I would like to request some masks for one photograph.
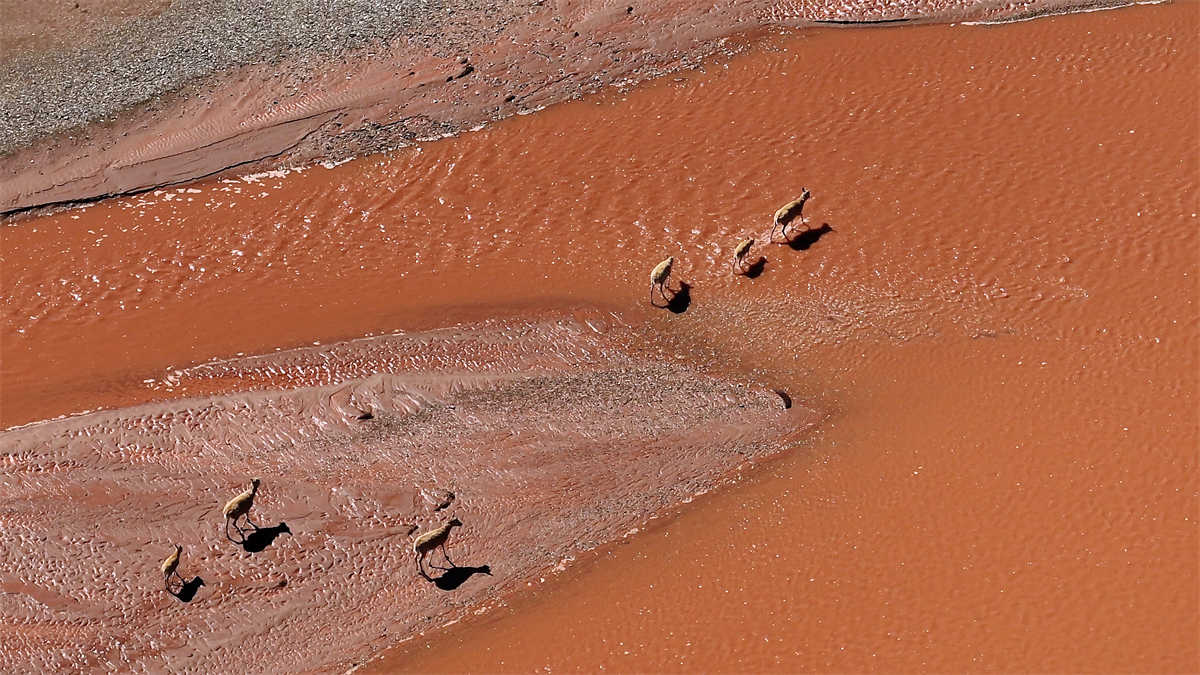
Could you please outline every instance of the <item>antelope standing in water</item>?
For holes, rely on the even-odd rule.
[[[755,242],[754,238],[746,238],[739,242],[733,250],[734,258],[734,274],[740,274],[745,272],[745,259],[749,252]]]
[[[795,218],[800,217],[802,224],[807,225],[802,213],[805,204],[811,196],[810,190],[802,187],[802,192],[800,197],[777,210],[774,216],[773,226],[769,240],[774,242],[774,235],[776,227],[781,227],[781,234],[786,238],[787,237],[786,230],[788,226]]]
[[[653,270],[650,277],[651,281],[650,299],[652,306],[658,307],[654,300],[654,290],[657,288],[665,303],[669,304],[670,300],[666,296],[664,288],[669,277],[674,260],[673,255],[659,263]]]

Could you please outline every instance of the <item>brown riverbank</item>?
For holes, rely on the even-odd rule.
[[[806,449],[745,486],[702,498],[681,516],[588,564],[567,583],[488,604],[427,588],[432,608],[463,601],[460,611],[487,610],[378,666],[422,670],[836,671],[861,670],[1177,671],[1197,668],[1196,558],[1197,334],[1197,18],[1194,5],[1169,5],[993,27],[938,26],[864,32],[811,31],[775,38],[749,54],[649,87],[591,97],[421,148],[283,176],[206,183],[93,205],[5,229],[2,277],[3,421],[6,426],[89,409],[200,394],[246,379],[268,389],[327,385],[328,366],[216,377],[194,364],[382,333],[532,316],[539,321],[591,306],[631,333],[603,353],[682,369],[652,386],[667,395],[749,384],[747,407],[713,413],[754,416],[782,388],[803,406],[834,413]],[[235,578],[200,588],[191,604],[167,604],[147,552],[177,533],[147,519],[103,555],[143,561],[111,584],[170,614],[178,639],[128,658],[219,665],[223,654],[298,640],[284,617],[263,632],[227,631],[192,621],[198,612],[259,613],[280,571],[315,568],[317,527],[258,556],[225,551],[208,511],[186,502],[177,530],[214,549],[199,576],[252,566],[244,593]],[[10,524],[5,560],[18,558],[17,544],[69,566],[109,537],[61,545],[43,532],[65,516],[28,496],[72,489],[90,472],[107,481],[154,456],[129,452],[112,466],[76,467],[47,455],[40,471],[5,474],[6,509],[46,507]],[[450,615],[392,624],[385,639],[363,614],[413,578],[399,562],[354,594],[331,597],[298,583],[307,636],[336,625],[328,652],[391,644]],[[52,583],[33,573],[9,586],[6,626],[67,634],[53,608],[83,612],[107,592],[75,575]],[[752,279],[729,274],[730,248],[745,234],[765,238],[771,212],[802,187],[814,190],[806,213],[818,233],[754,250],[763,274]],[[203,478],[186,448],[159,479],[187,483],[217,505],[246,470],[236,453],[218,480]],[[669,253],[692,301],[680,314],[648,309],[646,273]],[[265,513],[288,522],[334,484],[323,474],[294,477],[295,504],[264,500]],[[396,450],[382,445],[351,461],[308,445],[291,451],[299,468],[333,472]],[[577,430],[608,420],[615,400],[575,401],[567,378],[553,410],[578,411]],[[676,443],[649,429],[625,437],[666,441],[668,452],[720,457],[723,445],[701,426],[699,438]],[[520,358],[579,366],[584,350],[519,349]],[[359,559],[334,547],[320,565],[335,584]],[[464,378],[485,382],[494,357],[449,360]],[[462,564],[477,565],[488,535],[466,529]],[[65,459],[96,462],[91,440],[66,440]],[[655,429],[701,400],[684,396],[653,416]],[[553,423],[536,416],[502,425],[552,435]],[[363,474],[426,487],[406,469]],[[402,533],[365,528],[398,540],[361,550],[404,551]],[[470,409],[477,415],[522,413],[490,402]],[[263,671],[303,671],[287,660],[255,664]],[[371,503],[367,511],[403,520],[408,512]],[[108,617],[82,619],[105,636]],[[550,555],[512,574],[550,567]],[[606,432],[598,445],[626,446]]]
[[[392,3],[348,9],[317,3],[304,12],[285,12],[267,2],[216,3],[200,0],[172,3],[93,0],[85,6],[17,1],[0,33],[14,35],[13,48],[0,65],[0,214],[151,189],[236,169],[242,172],[344,159],[452,134],[611,86],[629,86],[669,72],[690,69],[710,54],[738,52],[741,33],[830,22],[841,24],[1008,19],[1087,6],[1098,2],[881,2],[784,4],[755,0],[720,5],[684,0],[633,5],[595,1],[505,2],[483,6],[472,2]]]

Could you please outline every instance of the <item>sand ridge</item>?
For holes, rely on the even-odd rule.
[[[220,364],[228,383],[243,380],[242,392],[145,405],[37,424],[0,434],[0,512],[6,533],[0,614],[6,636],[0,667],[7,672],[101,671],[113,667],[133,672],[221,673],[235,663],[244,672],[326,672],[343,669],[423,629],[476,612],[526,579],[599,545],[728,480],[738,468],[791,448],[819,418],[800,404],[786,409],[778,395],[628,356],[607,336],[620,328],[565,317],[537,323],[510,322],[364,340]],[[449,550],[459,567],[424,580],[417,576],[409,536],[453,513],[464,521]],[[243,488],[251,475],[264,479],[251,514],[261,526],[241,544],[225,540],[219,506]],[[164,593],[158,564],[175,543],[184,545],[178,598]],[[246,387],[258,377],[287,381],[288,389]],[[212,367],[186,372],[180,379],[211,377]]]

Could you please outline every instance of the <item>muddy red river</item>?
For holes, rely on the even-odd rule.
[[[18,672],[601,672],[1172,672],[1200,670],[1200,480],[1200,316],[1196,307],[1200,261],[1200,13],[1195,3],[1170,3],[1004,24],[803,30],[755,37],[747,51],[631,90],[613,89],[447,139],[336,165],[194,183],[6,224],[0,272],[0,517],[6,536],[0,544],[0,670]],[[409,537],[451,515],[464,521],[448,544],[457,568],[420,578]],[[251,515],[262,528],[241,544],[227,540],[220,506],[257,476],[264,481]],[[650,269],[674,255],[668,308],[650,306]],[[809,188],[802,219],[771,240],[772,214]],[[184,547],[176,596],[166,593],[159,565],[176,542]],[[742,274],[733,274],[732,249],[744,237],[756,238]]]

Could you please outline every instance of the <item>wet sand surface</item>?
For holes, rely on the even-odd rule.
[[[3,354],[2,424],[16,426],[88,409],[146,405],[11,430],[2,437],[9,464],[42,468],[5,474],[9,561],[28,554],[56,572],[7,580],[5,625],[35,639],[67,631],[109,640],[114,656],[211,672],[243,644],[273,654],[338,625],[314,651],[342,666],[422,630],[374,668],[386,671],[854,671],[859,670],[1176,671],[1200,668],[1196,531],[1198,195],[1197,5],[1183,2],[992,27],[936,26],[864,31],[816,30],[771,38],[750,53],[631,92],[606,92],[455,138],[324,169],[207,183],[100,203],[5,228],[0,325]],[[641,400],[597,433],[618,454],[648,438],[665,444],[651,462],[694,444],[677,464],[707,482],[582,528],[596,544],[639,526],[627,544],[582,555],[558,577],[536,574],[564,558],[575,534],[555,531],[542,557],[503,559],[488,527],[532,506],[453,468],[415,478],[440,452],[404,453],[400,436],[354,437],[363,400],[397,415],[457,406],[556,444],[584,430],[642,381],[668,401],[660,416]],[[407,556],[404,525],[432,508],[421,494],[464,480],[462,564],[490,564],[495,577],[473,577],[451,596],[414,583],[412,566],[371,566],[365,590],[333,564],[288,594],[305,618],[251,636],[201,623],[194,616],[267,616],[266,586],[344,536],[359,554]],[[166,416],[184,425],[214,404],[232,409],[226,425],[289,424],[362,450],[344,471],[322,443],[281,440],[290,462],[237,449],[135,463],[120,454],[119,420]],[[314,526],[252,556],[223,541],[212,515],[257,466],[291,477],[294,489],[264,500],[264,517],[291,524],[344,473],[364,485],[375,456],[400,502],[363,492],[374,516],[309,515]],[[133,503],[164,501],[151,477],[190,486],[174,513],[140,512],[136,524],[65,551],[66,515],[26,500],[81,493],[87,477],[130,482]],[[333,360],[358,365],[308,369],[331,342],[456,325],[467,331],[547,331],[525,355],[478,356],[464,347],[436,347],[429,358],[386,358],[420,349],[376,346]],[[162,594],[156,564],[179,536],[209,557],[184,572],[217,579],[253,564],[245,592],[231,581],[200,588],[189,604]],[[804,186],[815,194],[791,243],[755,247],[756,277],[730,275],[730,250],[742,235],[766,239],[772,213]],[[804,441],[747,484],[700,498],[675,518],[640,524],[732,474],[742,442],[717,430],[750,429],[752,459]],[[646,274],[670,254],[687,289],[673,311],[648,308]],[[181,632],[123,653],[111,627],[168,615]],[[68,640],[44,661],[12,647],[6,658],[29,669],[106,668]],[[101,612],[82,576],[109,561],[138,560],[102,587],[138,589]],[[507,362],[520,381],[551,376],[557,398],[545,405],[486,364]],[[416,598],[379,637],[370,611],[388,598]],[[475,426],[448,419],[446,437],[505,445]],[[578,427],[556,432],[541,409],[577,411]],[[603,393],[588,406],[569,395],[586,381]],[[488,610],[444,632],[427,629],[477,608]],[[434,381],[446,369],[467,384],[449,393]],[[400,378],[388,397],[358,389],[390,378]],[[254,667],[292,673],[301,666],[267,659]],[[785,415],[772,388],[785,389],[798,404]],[[513,407],[468,394],[509,391]],[[609,475],[596,490],[631,487]],[[189,449],[227,433],[205,430]],[[554,518],[581,506],[566,498]],[[793,434],[828,415],[808,437]],[[683,428],[673,416],[698,410]],[[584,467],[595,458],[567,450]]]
[[[679,367],[630,360],[605,337],[622,329],[597,317],[541,323],[513,322],[379,338],[209,365],[177,376],[223,390],[232,382],[260,391],[141,406],[33,426],[5,434],[4,528],[15,535],[3,544],[2,602],[6,639],[0,662],[3,671],[229,672],[340,672],[415,628],[462,617],[467,606],[480,613],[499,591],[628,531],[658,512],[707,491],[752,462],[782,451],[818,418],[812,411],[786,406],[777,394],[696,376]],[[455,568],[430,571],[433,584],[416,575],[408,535],[437,525],[456,512],[467,525],[454,536]],[[258,528],[242,536],[224,527],[220,506],[244,487],[250,475],[264,479],[252,513]],[[158,566],[173,543],[184,546],[181,579],[168,596]],[[300,381],[319,385],[277,390]]]

